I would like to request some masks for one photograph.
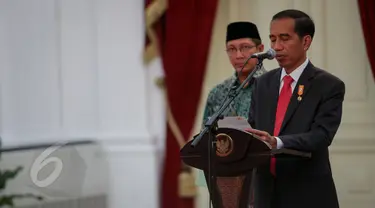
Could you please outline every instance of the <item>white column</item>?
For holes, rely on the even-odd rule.
[[[315,33],[311,47],[308,52],[308,56],[309,58],[314,64],[323,68],[327,67],[327,46],[328,41],[325,34],[326,28],[326,15],[328,15],[325,9],[324,10],[326,2],[325,0],[317,0],[315,1],[310,1],[309,6],[310,6],[309,15],[313,18],[315,25]]]
[[[110,208],[125,207],[158,207],[158,185],[156,153],[149,127],[147,98],[146,70],[143,65],[142,56],[144,41],[144,8],[143,1],[123,0],[97,0],[95,9],[97,26],[97,59],[100,126],[99,135],[107,154],[109,166],[110,189],[108,193]]]
[[[63,123],[61,119],[62,106],[61,105],[62,91],[60,55],[60,46],[58,32],[59,29],[56,23],[56,1],[43,1],[39,0],[31,1],[24,1],[16,0],[14,1],[1,1],[2,18],[2,23],[0,27],[2,31],[2,37],[0,50],[3,55],[4,62],[0,62],[1,78],[1,120],[2,130],[1,134],[4,145],[21,144],[35,141],[35,139],[50,138],[57,137],[61,132],[61,127]]]
[[[324,39],[327,40],[326,55],[326,69],[334,74],[338,75],[346,84],[346,97],[344,103],[344,108],[343,121],[331,149],[332,166],[335,180],[337,185],[341,204],[343,208],[357,206],[365,208],[373,207],[375,197],[373,184],[371,183],[375,178],[373,173],[375,165],[375,98],[375,85],[371,73],[366,51],[357,2],[349,0],[333,0],[324,2],[319,12],[324,12],[325,18],[325,22]]]
[[[228,7],[228,11],[229,11],[227,14],[229,18],[229,22],[227,23],[231,22],[240,21],[241,16],[240,12],[241,10],[240,5],[240,1],[242,0],[232,0],[229,2],[222,2],[219,4],[226,5]]]

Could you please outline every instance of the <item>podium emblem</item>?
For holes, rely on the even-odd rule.
[[[217,145],[216,152],[217,156],[224,157],[225,157],[232,153],[233,149],[233,142],[232,138],[228,135],[223,133],[221,133],[216,136],[216,139],[217,140],[216,147]]]

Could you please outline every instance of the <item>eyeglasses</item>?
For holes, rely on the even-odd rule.
[[[239,49],[239,51],[243,54],[248,54],[252,49],[256,47],[257,46],[241,46]],[[232,47],[227,49],[226,48],[226,52],[227,52],[229,56],[233,56],[237,54],[238,49],[234,47]]]

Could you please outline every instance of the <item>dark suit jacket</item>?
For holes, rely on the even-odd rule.
[[[278,158],[276,164],[276,177],[271,176],[268,164],[257,169],[254,179],[254,198],[255,208],[331,208],[339,208],[337,196],[330,165],[328,148],[332,141],[341,122],[343,101],[345,92],[345,84],[338,78],[321,69],[314,67],[310,61],[299,79],[292,95],[280,132],[279,137],[284,144],[284,148],[312,152],[312,157],[307,159],[295,157],[288,157]],[[274,124],[279,93],[281,69],[279,68],[268,72],[255,80],[255,87],[252,96],[252,103],[248,121],[253,128],[266,131],[273,135]],[[299,85],[304,85],[304,92],[300,102],[297,94]]]

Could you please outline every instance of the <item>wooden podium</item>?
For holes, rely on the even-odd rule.
[[[311,157],[311,154],[287,149],[272,150],[271,146],[250,133],[238,129],[230,128],[218,128],[216,132],[216,151],[214,155],[213,163],[216,177],[216,183],[212,187],[211,198],[214,197],[216,203],[212,203],[214,208],[249,208],[251,196],[250,190],[253,172],[258,167],[269,163],[272,155],[280,156],[285,155],[304,157]],[[207,133],[196,147],[191,146],[192,141],[188,142],[180,151],[182,161],[188,165],[198,169],[203,170],[207,183],[209,180],[209,147],[210,147],[208,134]]]

